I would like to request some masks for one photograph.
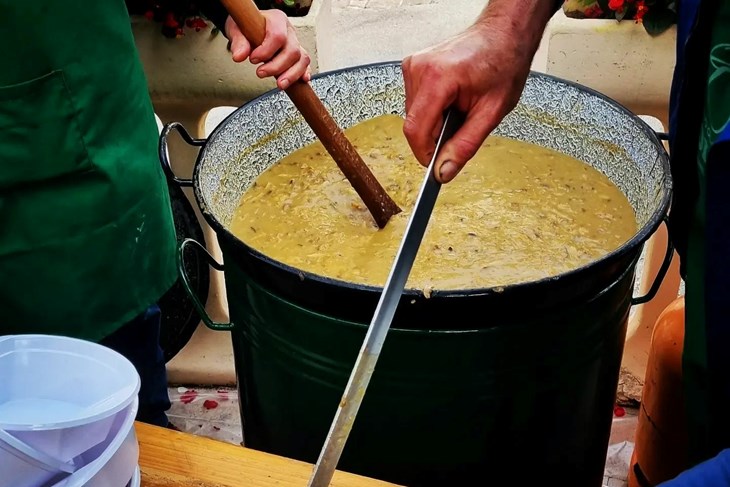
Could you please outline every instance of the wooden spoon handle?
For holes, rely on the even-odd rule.
[[[380,184],[354,148],[308,83],[300,80],[291,84],[286,92],[311,128],[365,204],[379,227],[383,228],[392,216],[402,211]],[[252,0],[221,0],[224,6],[241,31],[254,48],[260,46],[264,39],[266,30],[266,20]]]

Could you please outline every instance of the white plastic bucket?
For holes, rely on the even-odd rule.
[[[117,434],[111,434],[107,439],[83,454],[80,459],[85,465],[69,476],[56,483],[51,487],[126,487],[133,479],[139,463],[139,446],[134,428],[134,424],[139,402],[135,400],[125,417],[120,415],[116,418],[114,428]]]
[[[61,471],[38,460],[21,449],[17,449],[4,442],[0,442],[0,486],[5,487],[35,487],[46,484],[56,478],[61,478],[68,474]]]
[[[130,482],[128,487],[141,487],[141,472],[139,468],[139,466],[135,471],[134,475],[131,481]]]
[[[8,471],[21,459],[38,470],[39,476],[46,476],[39,471],[58,473],[72,473],[77,468],[74,464],[60,461],[42,452],[40,452],[3,430],[0,430],[0,447],[3,451],[0,455],[0,474]]]
[[[42,335],[13,335],[0,337],[0,407],[0,427],[33,448],[63,462],[68,462],[106,439],[114,425],[115,415],[126,408],[136,399],[140,385],[140,379],[133,365],[125,357],[106,347],[87,341],[65,337]]]

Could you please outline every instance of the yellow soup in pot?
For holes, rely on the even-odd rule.
[[[456,179],[442,187],[407,286],[428,293],[431,289],[450,290],[496,287],[549,277],[580,267],[616,249],[633,236],[637,228],[634,212],[625,195],[601,172],[574,158],[543,147],[492,135]],[[267,256],[304,271],[359,284],[384,286],[426,170],[416,161],[402,132],[403,119],[396,115],[382,115],[344,131],[372,171],[403,211],[392,218],[384,229],[377,229],[369,212],[319,141],[292,153],[261,174],[243,196],[230,228],[235,236]]]

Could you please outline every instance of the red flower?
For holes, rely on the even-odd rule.
[[[193,23],[193,26],[198,33],[201,29],[208,27],[206,21],[201,18],[196,18]]]
[[[598,4],[594,4],[594,5],[585,9],[584,14],[587,18],[598,18],[602,16],[603,15],[603,11]]]
[[[645,0],[637,0],[637,6],[636,15],[635,13],[634,19],[638,22],[642,21],[643,17],[646,13],[648,9],[648,8],[645,4]]]
[[[164,24],[165,28],[166,27],[175,29],[179,27],[179,24],[175,16],[172,12],[168,12],[165,19]]]
[[[609,0],[609,8],[614,11],[618,11],[620,10],[624,7],[625,1],[626,0]]]

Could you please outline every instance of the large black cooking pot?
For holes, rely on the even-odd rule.
[[[644,122],[608,98],[594,91],[546,75],[532,73],[519,105],[496,130],[495,134],[517,138],[555,149],[585,161],[608,175],[628,197],[637,215],[640,229],[630,241],[605,257],[573,271],[539,281],[493,289],[434,290],[428,299],[418,289],[404,292],[398,311],[401,323],[413,323],[420,327],[450,322],[453,327],[470,326],[468,322],[456,322],[452,319],[454,306],[462,313],[519,314],[527,301],[531,310],[546,305],[550,307],[595,293],[632,263],[666,214],[670,203],[671,185],[667,156],[659,139]],[[246,245],[229,232],[227,224],[239,202],[240,196],[259,174],[282,157],[314,140],[314,135],[284,93],[272,91],[246,104],[223,121],[206,141],[187,140],[201,146],[192,181],[175,180],[185,186],[194,185],[195,195],[203,214],[218,236],[236,251],[230,256],[258,282],[281,296],[310,309],[349,320],[369,322],[380,295],[381,288],[350,283],[308,273],[273,260]],[[390,63],[350,68],[316,76],[312,84],[341,127],[348,127],[360,121],[385,113],[404,113],[404,97],[399,64]],[[166,126],[163,142],[171,129],[182,129],[178,123]],[[168,174],[172,175],[169,163],[164,163]]]
[[[635,267],[643,245],[665,218],[670,202],[671,184],[667,155],[657,135],[640,119],[607,97],[575,84],[533,72],[516,109],[500,124],[495,133],[552,148],[580,159],[606,174],[627,196],[635,212],[640,230],[620,248],[581,268],[543,280],[490,289],[435,290],[427,297],[419,289],[404,292],[376,371],[339,465],[344,469],[409,485],[467,485],[471,476],[494,476],[519,456],[530,465],[512,476],[520,482],[560,475],[563,485],[600,486],[629,309],[653,297],[673,255],[670,247],[659,276],[647,296],[632,297]],[[232,331],[246,446],[315,462],[382,290],[310,274],[271,259],[232,236],[227,227],[243,193],[257,176],[284,156],[314,140],[314,135],[285,94],[274,90],[242,106],[220,124],[207,140],[193,140],[178,123],[168,124],[161,135],[160,156],[170,179],[192,187],[203,215],[216,232],[222,250],[231,324],[212,323],[198,302],[198,309],[209,327]],[[342,128],[383,113],[404,113],[404,93],[400,63],[381,63],[316,75],[311,84]],[[201,147],[192,180],[181,180],[172,173],[167,156],[167,137],[176,128],[188,142]],[[190,240],[181,246],[181,264],[190,250]]]

